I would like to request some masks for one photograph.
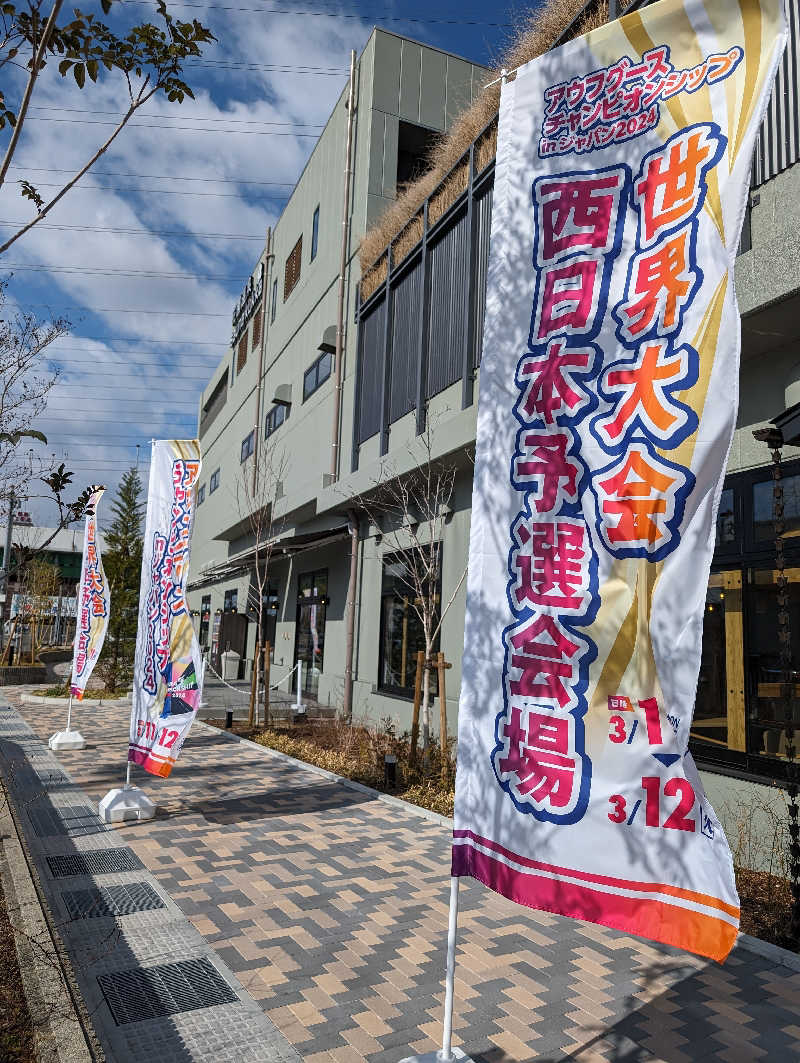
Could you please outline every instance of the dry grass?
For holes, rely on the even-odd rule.
[[[431,169],[421,179],[404,189],[363,238],[360,249],[360,261],[366,282],[369,268],[419,211],[424,200],[434,194],[437,217],[441,216],[467,186],[466,164],[450,174],[499,110],[500,84],[494,84],[484,89],[454,123],[450,131],[438,140],[430,155]],[[487,74],[487,83],[498,77],[501,69],[512,70],[547,51],[576,17],[586,0],[550,0],[521,20],[506,52],[496,69]],[[483,170],[496,153],[496,123],[476,145],[476,172]],[[581,22],[577,36],[595,29],[607,21],[608,6],[606,0],[600,0],[594,11]],[[418,241],[397,240],[393,249],[395,262],[399,262]],[[430,209],[431,222],[435,221],[433,200]]]

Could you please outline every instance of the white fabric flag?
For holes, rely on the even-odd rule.
[[[197,482],[202,467],[198,440],[159,440],[153,444],[145,528],[128,760],[153,774],[168,777],[199,708],[202,689],[202,659],[185,597]]]
[[[781,0],[748,0],[714,5],[697,0],[662,0],[550,52],[522,67],[502,89],[477,437],[456,789],[453,874],[470,875],[519,903],[605,924],[723,960],[735,941],[740,911],[729,848],[688,751],[700,663],[703,616],[721,487],[736,417],[740,339],[733,267],[745,208],[753,149],[786,36]]]
[[[103,567],[97,536],[97,508],[105,488],[100,486],[93,486],[87,503],[80,584],[77,589],[76,627],[70,690],[71,696],[79,700],[83,698],[86,686],[103,647],[109,620],[110,604],[110,594]]]

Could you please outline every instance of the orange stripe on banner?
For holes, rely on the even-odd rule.
[[[645,892],[656,892],[682,899],[721,911],[736,919],[740,918],[740,909],[714,896],[667,884],[625,879],[595,874],[533,860],[520,856],[496,842],[480,837],[473,831],[454,831],[454,839],[465,838],[493,851],[523,866],[557,875],[563,875],[606,886]]]
[[[664,943],[723,962],[736,942],[737,928],[720,919],[647,898],[631,898],[600,892],[589,887],[536,875],[522,873],[487,855],[463,845],[453,848],[453,875],[473,877],[498,893],[525,906],[595,923]]]

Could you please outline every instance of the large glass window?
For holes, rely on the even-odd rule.
[[[200,646],[204,649],[208,647],[209,630],[211,607],[211,594],[202,596],[200,614],[199,637]]]
[[[328,582],[328,571],[324,569],[300,574],[298,578],[298,591],[296,625],[295,662],[303,662],[302,677],[302,692],[315,699],[318,695],[319,679],[323,669]],[[292,684],[296,691],[296,672]]]
[[[425,650],[424,631],[414,587],[415,582],[408,564],[400,555],[384,557],[381,592],[381,619],[378,688],[413,699],[416,674],[418,652]],[[441,604],[441,580],[439,576],[433,590],[437,611]],[[434,693],[438,692],[438,675],[434,670],[431,674],[431,686]],[[438,652],[440,644],[438,633],[434,641],[433,652]]]
[[[722,548],[736,542],[736,537],[735,501],[733,489],[727,488],[722,491],[717,515],[716,528],[716,548]]]
[[[224,591],[224,612],[236,612],[238,607],[238,589],[229,589]]]
[[[757,541],[774,540],[773,519],[773,502],[774,488],[772,478],[753,484],[753,522],[754,536]],[[791,475],[782,477],[785,532],[791,535],[800,535],[800,475]]]

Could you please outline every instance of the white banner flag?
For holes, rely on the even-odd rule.
[[[198,440],[163,440],[153,443],[144,540],[129,749],[128,759],[156,776],[167,777],[175,763],[199,707],[202,687],[202,661],[185,595],[197,482],[202,467]]]
[[[97,538],[97,508],[105,488],[93,485],[86,509],[81,575],[77,597],[76,626],[70,692],[73,697],[79,700],[83,698],[86,686],[102,649],[109,621],[110,597]]]
[[[740,912],[730,851],[688,750],[701,655],[703,617],[721,488],[736,417],[741,334],[733,276],[755,141],[786,36],[781,0],[662,0],[564,45],[523,66],[502,90],[478,422],[456,788],[453,874],[472,876],[519,903],[619,928],[722,960],[735,942]]]

